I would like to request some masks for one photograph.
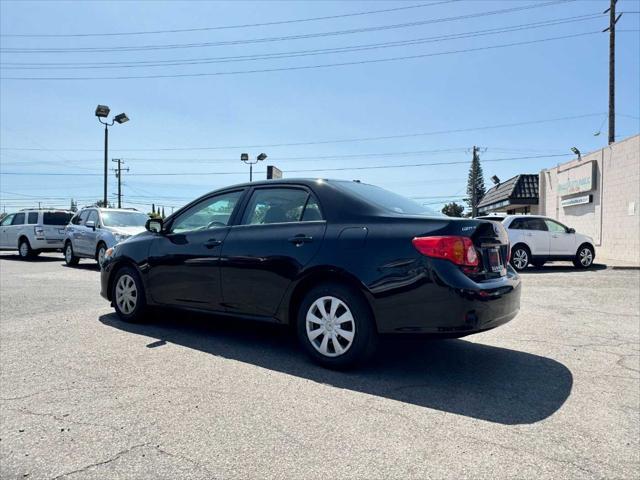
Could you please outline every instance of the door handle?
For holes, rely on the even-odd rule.
[[[297,246],[300,246],[305,243],[309,243],[313,241],[313,237],[302,234],[300,234],[295,236],[288,239],[289,242],[292,243]]]
[[[208,239],[204,244],[205,248],[211,249],[222,244],[222,241],[215,239]]]

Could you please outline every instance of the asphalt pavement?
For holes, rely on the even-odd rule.
[[[640,272],[612,270],[597,266],[587,272],[560,265],[523,273],[522,312],[509,325],[457,341],[386,340],[371,365],[346,373],[327,371],[310,363],[286,328],[222,318],[167,312],[142,325],[123,324],[99,295],[99,272],[92,262],[84,261],[76,268],[65,267],[60,254],[48,254],[26,263],[11,253],[0,254],[0,479],[204,479],[225,478],[314,479],[343,478],[377,479],[476,478],[639,478],[640,467]]]

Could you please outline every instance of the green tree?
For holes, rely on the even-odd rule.
[[[448,216],[453,217],[462,217],[465,207],[455,202],[451,202],[447,204],[442,208],[442,213]]]
[[[467,192],[468,198],[464,199],[471,211],[471,216],[477,216],[477,206],[486,193],[485,185],[483,175],[483,171],[480,163],[480,159],[478,153],[478,148],[474,146],[473,149],[473,157],[469,172],[468,179]]]
[[[96,207],[103,208],[113,208],[113,205],[107,201],[106,205],[103,200],[99,200],[94,203],[95,208]]]

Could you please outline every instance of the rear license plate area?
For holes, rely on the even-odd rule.
[[[489,271],[493,273],[496,273],[501,275],[506,274],[506,271],[502,261],[499,248],[487,248],[486,251],[486,266]]]

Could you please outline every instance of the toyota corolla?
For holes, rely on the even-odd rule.
[[[448,338],[459,337],[492,329],[513,319],[519,310],[521,285],[518,275],[509,265],[509,236],[499,223],[483,220],[450,218],[429,211],[418,203],[378,187],[354,181],[292,179],[243,184],[215,191],[196,199],[164,220],[148,219],[146,231],[106,251],[101,277],[101,295],[111,302],[120,318],[132,322],[142,321],[150,307],[172,307],[291,325],[309,356],[326,367],[343,368],[363,361],[373,353],[380,334],[409,334]]]

